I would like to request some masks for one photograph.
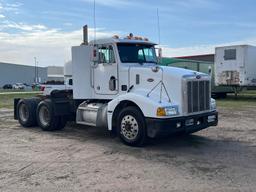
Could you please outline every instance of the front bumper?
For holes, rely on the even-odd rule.
[[[207,128],[211,126],[217,126],[218,122],[218,113],[219,112],[215,111],[213,112],[205,113],[196,115],[179,117],[175,118],[162,119],[154,118],[146,118],[147,130],[147,135],[151,138],[153,138],[161,136],[165,136],[176,133],[192,133]]]

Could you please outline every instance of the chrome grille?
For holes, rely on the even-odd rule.
[[[208,80],[204,80],[198,81],[193,80],[191,81],[187,81],[187,112],[190,113],[194,113],[202,111],[205,111],[210,109],[210,83]]]

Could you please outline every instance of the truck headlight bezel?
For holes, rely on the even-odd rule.
[[[178,109],[178,107],[176,106],[169,106],[167,107],[158,107],[157,110],[157,116],[163,117],[166,116],[175,116],[179,114]]]

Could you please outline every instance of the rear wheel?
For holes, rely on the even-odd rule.
[[[65,121],[64,117],[59,116],[55,116],[54,113],[52,103],[50,100],[45,100],[40,102],[37,108],[37,113],[36,111],[37,117],[37,121],[42,130],[47,131],[52,131],[59,130],[64,128],[66,124],[66,119]]]
[[[136,107],[131,106],[131,107],[124,108],[120,113],[118,117],[117,128],[118,134],[121,140],[126,144],[132,146],[141,146],[145,144],[147,139],[146,130],[146,126],[143,115],[142,114]]]
[[[17,109],[17,117],[20,124],[24,127],[29,127],[36,126],[37,123],[36,118],[36,114],[35,116],[37,104],[37,100],[33,99],[22,99],[18,102]]]

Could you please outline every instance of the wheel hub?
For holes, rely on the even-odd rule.
[[[19,108],[19,116],[21,120],[21,121],[26,122],[27,121],[29,117],[29,113],[28,108],[23,102]]]
[[[124,116],[121,122],[121,133],[125,138],[129,140],[133,140],[137,137],[139,128],[138,125],[137,121],[134,117],[130,115],[125,115],[127,116]]]
[[[125,127],[126,131],[132,131],[132,126],[128,121],[126,124],[125,122]]]
[[[39,117],[40,121],[44,126],[48,126],[50,122],[50,114],[48,108],[46,106],[42,106],[39,111]]]

